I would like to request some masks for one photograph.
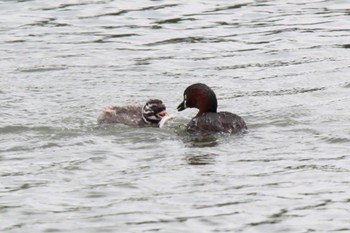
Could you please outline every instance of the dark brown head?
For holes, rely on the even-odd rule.
[[[212,89],[205,84],[199,83],[188,86],[184,92],[184,99],[182,103],[177,107],[178,111],[181,111],[187,108],[195,108],[199,109],[197,116],[207,112],[217,112],[217,101],[216,96]]]
[[[146,124],[147,123],[159,123],[163,117],[167,114],[165,110],[166,110],[166,108],[162,101],[158,99],[152,99],[148,101],[147,101],[145,105],[143,106],[142,111],[142,117]]]

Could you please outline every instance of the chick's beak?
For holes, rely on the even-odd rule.
[[[160,107],[155,111],[159,112],[155,115],[159,118],[162,118],[167,115],[169,114],[166,112],[166,106],[163,104],[159,105],[161,106],[157,106]]]
[[[158,116],[156,117],[163,118],[165,116],[166,116],[169,114],[165,111],[161,111],[163,112],[160,112],[156,114]]]

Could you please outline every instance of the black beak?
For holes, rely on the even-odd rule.
[[[183,101],[177,108],[178,111],[181,111],[185,109],[186,108],[185,105],[185,101]]]
[[[160,112],[165,111],[166,110],[166,106],[163,104],[161,104],[157,110]]]

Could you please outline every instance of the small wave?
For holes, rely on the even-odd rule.
[[[350,88],[350,83],[346,83],[344,86],[344,88]]]
[[[22,133],[30,131],[47,132],[49,132],[53,130],[53,128],[51,127],[45,126],[31,127],[19,125],[14,125],[12,126],[5,126],[0,128],[0,132],[3,134],[10,134],[14,133],[19,134],[17,133]]]
[[[342,168],[332,165],[320,165],[312,164],[310,165],[305,165],[293,166],[289,166],[285,167],[285,170],[301,170],[305,171],[310,170],[318,170],[328,172],[344,172],[346,173],[350,171],[347,169]]]
[[[239,69],[243,69],[253,67],[258,67],[267,68],[280,67],[297,65],[301,65],[307,63],[317,63],[325,60],[327,59],[321,59],[316,58],[316,59],[305,58],[305,59],[296,60],[292,61],[273,61],[266,63],[259,63],[247,64],[235,65],[223,66],[215,67],[216,70],[224,70]],[[270,53],[275,51],[269,51],[265,53]],[[328,61],[332,59],[328,59],[327,58]]]
[[[165,8],[170,7],[178,6],[178,4],[163,4],[165,5],[151,6],[138,9],[128,9],[122,10],[115,12],[106,13],[92,16],[78,17],[81,19],[92,18],[96,18],[110,16],[117,16],[125,14],[131,12],[142,11],[140,12],[152,10],[157,10]]]
[[[341,45],[337,45],[337,47],[348,49],[350,49],[350,44],[339,44]]]
[[[349,143],[350,142],[350,138],[343,137],[333,136],[321,136],[320,139],[323,140],[328,143],[335,144]]]
[[[42,72],[43,72],[60,71],[65,70],[68,68],[63,66],[59,67],[53,66],[55,67],[40,67],[24,68],[18,68],[17,71],[25,73]]]
[[[186,160],[189,165],[205,165],[214,164],[215,162],[215,157],[218,155],[214,154],[204,154],[202,155],[190,155],[186,157]]]
[[[93,4],[90,2],[86,3],[71,3],[61,4],[57,6],[53,7],[42,8],[41,10],[45,11],[56,10],[60,10],[64,9],[67,10],[67,8],[79,6],[88,5]],[[100,3],[104,3],[102,0]]]
[[[251,4],[249,3],[242,3],[240,4],[236,4],[223,7],[220,7],[213,10],[207,11],[205,12],[215,12],[224,11],[228,10],[241,8],[247,6]]]
[[[184,21],[193,21],[197,19],[191,18],[183,18],[177,17],[179,18],[173,18],[162,20],[157,21],[154,23],[159,24],[174,24]]]
[[[159,41],[146,44],[146,46],[151,46],[162,45],[171,44],[188,43],[206,43],[218,41],[220,40],[216,38],[214,39],[203,37],[182,37],[180,38],[175,38]]]
[[[246,93],[236,94],[235,97],[252,96],[280,96],[291,95],[307,93],[312,92],[322,91],[326,89],[325,87],[320,87],[318,88],[298,88],[286,89],[271,91],[253,91],[249,93]]]

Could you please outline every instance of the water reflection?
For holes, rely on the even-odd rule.
[[[200,148],[209,147],[214,147],[218,145],[219,143],[219,139],[217,135],[207,135],[203,136],[191,135],[185,135],[182,140],[185,144],[190,147],[196,147]]]
[[[188,155],[186,156],[186,160],[189,165],[205,165],[214,164],[215,162],[215,157],[219,155],[216,154],[211,153],[207,154],[193,155]]]

